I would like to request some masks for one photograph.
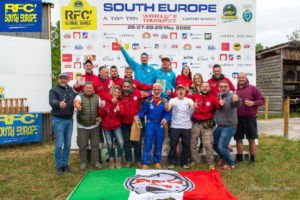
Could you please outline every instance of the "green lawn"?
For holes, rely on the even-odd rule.
[[[46,144],[26,144],[13,147],[0,147],[0,199],[50,199],[65,199],[86,173],[79,171],[79,158],[77,152],[70,155],[70,166],[74,172],[73,174],[65,174],[59,178],[55,176],[54,149],[54,143]],[[237,170],[231,171],[221,172],[221,177],[223,182],[231,193],[241,199],[253,200],[260,199],[285,199],[289,200],[296,199],[300,200],[300,142],[290,141],[283,137],[261,136],[260,139],[256,157],[256,165],[250,168],[246,162],[237,165]],[[208,165],[202,164],[198,168],[194,167],[193,170],[206,170]],[[177,171],[183,171],[179,168],[176,168]]]

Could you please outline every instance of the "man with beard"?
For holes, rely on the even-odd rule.
[[[59,84],[50,90],[49,95],[49,103],[52,108],[51,112],[53,116],[52,125],[54,130],[55,140],[55,160],[57,169],[56,174],[57,176],[61,176],[63,172],[71,173],[72,171],[69,169],[68,164],[69,157],[71,144],[71,140],[73,128],[73,113],[74,109],[73,102],[76,95],[72,88],[68,84],[70,80],[69,75],[65,73],[60,73],[58,80]]]
[[[130,78],[125,78],[122,83],[123,86],[121,99],[123,103],[124,109],[124,114],[125,115],[121,116],[122,130],[124,142],[125,155],[126,163],[125,167],[127,168],[131,167],[132,161],[131,141],[130,140],[131,127],[133,122],[134,117],[139,111],[139,105],[142,99],[150,96],[150,94],[146,92],[138,90],[134,88],[133,87],[133,82]],[[136,164],[140,169],[141,165],[141,138],[143,137],[140,137],[140,141],[133,141],[134,147],[134,159]]]
[[[237,110],[238,120],[238,124],[236,132],[233,138],[236,140],[237,152],[236,163],[243,161],[243,140],[245,135],[248,140],[249,144],[250,155],[251,155],[249,164],[253,166],[255,162],[255,158],[256,148],[255,139],[258,139],[257,124],[257,112],[258,106],[264,105],[264,98],[258,88],[254,86],[249,84],[245,73],[240,72],[237,77],[238,81],[237,94],[242,100],[242,104]]]
[[[148,64],[149,58],[148,54],[146,53],[142,53],[141,56],[141,64],[138,63],[131,58],[126,51],[122,45],[122,42],[116,38],[116,41],[119,46],[124,57],[129,66],[130,65],[134,72],[134,79],[142,83],[149,85],[151,85],[155,83],[156,72],[154,68]]]
[[[154,83],[153,90],[154,96],[147,99],[143,106],[142,110],[135,116],[135,120],[139,120],[147,115],[147,121],[145,135],[145,144],[143,152],[143,158],[142,165],[143,163],[142,169],[149,169],[149,165],[151,160],[151,156],[153,140],[155,141],[155,147],[154,151],[153,160],[155,164],[155,169],[161,169],[161,162],[162,146],[164,141],[165,133],[165,127],[170,120],[170,112],[165,111],[165,105],[166,99],[161,98],[162,87],[160,83]]]
[[[219,100],[218,98],[210,93],[211,89],[208,82],[203,82],[201,88],[201,94],[195,94],[191,96],[196,104],[195,112],[193,113],[192,118],[193,124],[191,132],[191,160],[197,164],[201,163],[200,162],[198,156],[198,151],[197,147],[198,141],[199,136],[202,135],[202,141],[204,145],[206,152],[206,160],[209,166],[209,170],[214,169],[213,140],[213,133],[212,131],[215,125],[215,123],[213,119],[215,110],[220,108],[224,106],[224,103],[222,99]]]
[[[229,86],[230,90],[234,91],[235,89],[235,88],[231,81],[222,74],[221,66],[217,64],[216,63],[213,67],[213,74],[212,78],[207,81],[210,85],[211,89],[211,94],[217,97],[218,93],[218,89],[219,83],[221,80],[226,80],[229,84]]]
[[[229,83],[223,79],[219,84],[219,94],[220,98],[224,101],[224,106],[221,110],[216,110],[215,116],[218,126],[215,130],[213,134],[214,138],[214,144],[213,146],[215,151],[217,152],[221,159],[220,166],[222,166],[222,170],[231,170],[236,169],[231,155],[227,147],[236,131],[237,123],[238,123],[237,116],[237,108],[241,103],[241,99],[237,96],[236,92],[237,91],[233,92],[229,90]]]
[[[116,85],[120,86],[121,89],[122,87],[122,83],[123,79],[119,77],[118,70],[118,69],[114,64],[112,67],[111,65],[110,72],[110,77],[112,81],[113,84]]]

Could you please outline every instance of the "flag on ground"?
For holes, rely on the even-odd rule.
[[[143,170],[127,168],[120,169],[95,171],[89,171],[69,196],[68,200],[138,200],[160,200],[164,199],[181,200],[190,200],[195,199],[200,200],[237,200],[238,198],[231,195],[222,182],[218,170],[204,171],[195,171],[177,172],[169,170]]]

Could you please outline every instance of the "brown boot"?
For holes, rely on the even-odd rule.
[[[116,160],[115,167],[116,165],[116,169],[118,169],[122,168],[121,164],[122,160],[122,158],[117,158]]]
[[[110,158],[109,161],[109,168],[111,169],[115,169],[115,165],[114,158]]]

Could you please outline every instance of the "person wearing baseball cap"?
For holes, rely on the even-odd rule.
[[[169,164],[168,169],[172,169],[176,166],[177,162],[177,153],[176,148],[178,143],[181,137],[182,145],[181,162],[181,166],[185,169],[189,169],[188,163],[188,159],[190,152],[190,144],[191,132],[192,124],[190,116],[191,115],[191,111],[195,109],[195,105],[192,99],[185,97],[186,91],[185,87],[182,85],[178,85],[176,88],[177,97],[172,99],[168,102],[165,103],[165,107],[166,111],[173,110],[171,118],[171,129],[169,137],[170,137],[170,151],[168,156],[169,160]]]
[[[68,164],[69,157],[71,144],[71,139],[73,128],[73,113],[74,109],[73,102],[77,93],[68,85],[69,81],[70,81],[68,73],[61,73],[58,77],[58,85],[53,88],[49,92],[49,103],[52,108],[51,112],[53,116],[52,123],[54,131],[55,139],[55,153],[56,169],[57,167],[56,174],[57,176],[61,176],[63,172],[71,173],[72,171],[69,169]]]
[[[133,60],[128,54],[122,45],[122,42],[116,38],[116,42],[119,46],[124,57],[126,61],[134,71],[134,79],[144,84],[149,85],[153,85],[155,82],[156,73],[155,68],[148,64],[149,59],[149,55],[146,53],[142,53],[140,58],[141,62],[141,64]]]
[[[163,87],[162,97],[167,98],[169,99],[172,94],[174,87],[175,89],[176,81],[176,76],[174,72],[170,69],[171,62],[170,58],[166,57],[164,57],[160,60],[162,61],[162,66],[161,68],[156,70],[156,82],[161,83]]]

